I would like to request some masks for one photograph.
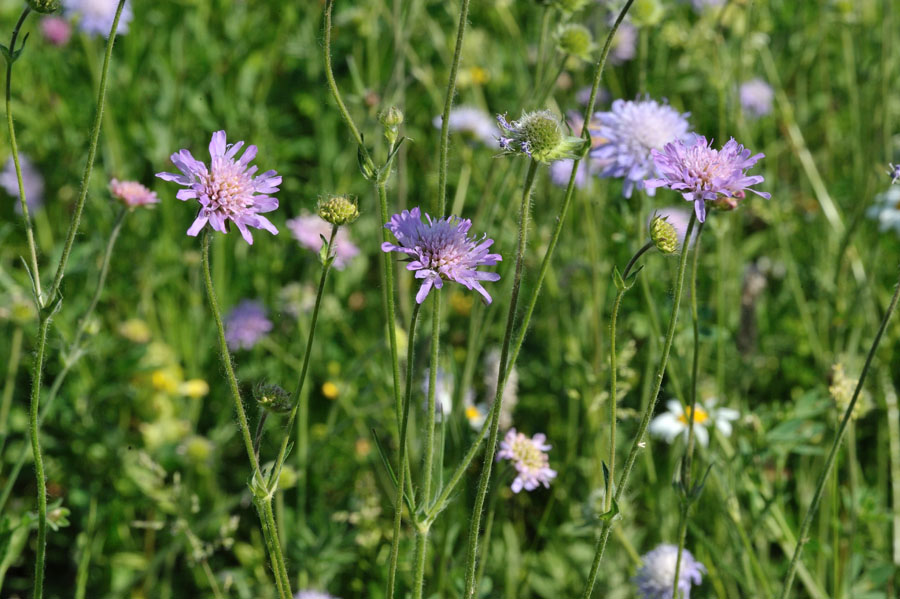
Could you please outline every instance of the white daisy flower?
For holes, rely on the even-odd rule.
[[[732,421],[737,420],[740,415],[738,411],[730,408],[717,407],[715,397],[698,403],[694,420],[694,434],[697,442],[704,446],[708,446],[709,440],[709,434],[708,427],[713,426],[723,435],[727,437],[732,434]],[[678,400],[673,399],[667,402],[668,411],[654,418],[649,425],[650,433],[654,436],[663,438],[667,442],[671,444],[679,435],[683,435],[686,439],[688,435],[689,414]]]

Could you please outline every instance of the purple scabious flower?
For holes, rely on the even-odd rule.
[[[71,36],[71,25],[66,19],[56,16],[50,16],[42,19],[40,23],[40,29],[43,36],[50,44],[57,46],[63,46],[67,44]]]
[[[768,115],[772,112],[773,106],[774,92],[769,84],[759,78],[754,78],[742,84],[739,90],[740,103],[744,111],[752,117],[757,118]]]
[[[867,216],[878,221],[879,225],[879,230],[883,232],[892,229],[900,234],[900,187],[892,185],[885,191],[875,196],[875,202],[867,211]]]
[[[620,24],[613,41],[610,51],[609,58],[612,64],[621,64],[633,59],[636,54],[636,47],[638,35],[637,27],[627,21]]]
[[[339,599],[327,593],[315,590],[309,590],[303,590],[299,591],[295,594],[294,599]]]
[[[269,320],[265,309],[261,303],[251,300],[244,300],[230,311],[225,319],[225,336],[228,347],[233,350],[240,349],[251,349],[264,336],[272,329],[273,325]]]
[[[296,218],[288,220],[286,224],[294,237],[301,245],[314,252],[318,253],[324,244],[321,237],[329,238],[333,226],[317,215],[309,214],[302,214]],[[340,227],[335,237],[334,246],[335,260],[333,264],[336,269],[343,269],[355,257],[360,253],[359,249],[351,240],[345,228]]]
[[[567,187],[573,168],[574,160],[569,159],[552,162],[549,168],[550,179],[552,183],[560,187]],[[589,162],[583,159],[579,164],[576,174],[575,183],[575,188],[582,189],[587,185],[588,179],[588,166]]]
[[[107,38],[112,27],[118,4],[117,0],[63,0],[63,12],[68,18],[77,17],[78,28],[90,35],[102,35]],[[116,34],[121,35],[128,32],[128,25],[133,16],[130,2],[126,1],[121,13]]]
[[[888,173],[892,178],[892,184],[897,183],[898,180],[900,180],[900,164],[897,165],[889,164],[890,170]]]
[[[500,132],[493,118],[486,112],[476,107],[463,105],[452,108],[448,120],[449,131],[467,134],[489,147],[495,148],[499,147],[498,138]],[[442,125],[442,115],[437,115],[432,121],[434,127],[440,129]]]
[[[517,433],[516,428],[511,428],[500,443],[500,449],[496,455],[496,460],[507,459],[514,462],[514,466],[518,473],[511,486],[511,490],[515,493],[519,493],[523,488],[527,491],[532,491],[542,484],[548,489],[550,481],[557,476],[557,472],[549,467],[549,459],[546,453],[552,446],[546,443],[546,436],[541,433],[536,434],[530,439],[522,433]]]
[[[467,236],[472,221],[452,216],[435,220],[425,213],[426,222],[422,222],[420,209],[418,207],[394,215],[384,226],[396,236],[399,246],[385,241],[381,247],[384,252],[399,252],[409,255],[407,270],[416,271],[415,278],[424,280],[416,295],[416,302],[422,304],[432,288],[442,289],[444,279],[454,281],[479,292],[488,304],[493,300],[483,286],[480,281],[496,281],[500,279],[499,273],[476,270],[478,266],[491,266],[502,260],[501,255],[487,252],[494,241],[483,235],[480,240]]]
[[[197,199],[201,206],[198,216],[186,233],[191,236],[196,236],[208,222],[215,231],[226,233],[229,220],[234,223],[247,243],[252,245],[253,239],[247,227],[262,228],[276,235],[279,230],[262,214],[277,209],[279,201],[267,194],[276,193],[282,180],[273,169],[255,176],[258,166],[248,166],[257,154],[257,146],[249,145],[239,160],[234,158],[244,141],[226,145],[226,134],[224,129],[213,133],[209,147],[211,162],[210,167],[195,159],[187,149],[172,154],[170,159],[183,174],[162,172],[155,175],[163,180],[175,182],[187,188],[178,192],[176,197],[181,200]]]
[[[110,190],[112,195],[129,207],[132,208],[154,204],[159,202],[157,195],[139,182],[131,181],[120,181],[113,178],[110,182]]]
[[[19,153],[19,160],[26,200],[29,211],[39,209],[43,204],[44,179],[26,155]],[[21,204],[18,197],[19,193],[18,180],[16,173],[14,160],[10,156],[0,174],[0,186],[11,196],[15,198],[15,211],[21,214]]]
[[[706,215],[706,201],[715,201],[723,197],[732,208],[736,205],[733,200],[742,199],[747,190],[769,200],[770,193],[753,190],[751,186],[764,181],[761,175],[747,176],[746,171],[765,155],[761,153],[751,156],[751,151],[739,144],[732,138],[719,150],[713,149],[705,137],[699,135],[690,146],[678,141],[666,145],[662,152],[653,149],[652,156],[662,177],[645,181],[644,185],[649,188],[666,187],[680,192],[685,200],[693,202],[698,221],[704,222]]]
[[[686,119],[688,113],[682,114],[667,104],[648,99],[631,101],[619,99],[613,102],[610,111],[597,113],[594,118],[599,123],[595,136],[592,128],[592,138],[599,140],[591,152],[591,157],[601,162],[603,166],[597,176],[624,178],[623,197],[630,198],[634,188],[645,189],[644,180],[658,173],[651,155],[651,151],[661,149],[668,143],[683,139],[688,135],[689,125]],[[654,195],[655,189],[647,188],[648,195]]]
[[[668,544],[662,544],[641,557],[643,564],[632,581],[637,585],[641,599],[673,599],[673,588],[676,569],[678,548],[674,545]],[[705,566],[694,558],[688,550],[683,549],[678,586],[681,599],[690,599],[691,585],[702,583],[702,576],[706,571]]]

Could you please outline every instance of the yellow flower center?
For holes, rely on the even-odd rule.
[[[474,406],[468,406],[465,410],[465,415],[467,419],[471,421],[476,420],[480,417],[480,413],[478,409]]]
[[[708,414],[701,406],[697,406],[695,411],[694,422],[700,424],[702,424],[710,418]],[[688,424],[688,417],[691,412],[690,408],[688,407],[685,412],[678,416],[678,420],[682,423],[686,425]]]

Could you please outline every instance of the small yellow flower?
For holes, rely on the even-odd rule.
[[[145,343],[149,341],[151,335],[149,327],[143,320],[134,318],[122,322],[118,328],[119,334],[131,341],[135,343]]]
[[[152,372],[151,377],[151,384],[155,390],[171,394],[176,393],[179,389],[180,381],[176,374],[175,369],[169,368],[161,368]]]
[[[202,379],[193,379],[186,381],[179,386],[179,392],[183,395],[190,398],[197,399],[201,398],[208,394],[210,389],[208,383]]]
[[[355,452],[358,458],[362,459],[367,457],[371,450],[371,444],[369,440],[361,436],[355,443]]]
[[[326,381],[322,386],[321,390],[323,395],[327,398],[333,400],[337,398],[339,394],[339,390],[336,384],[330,381]]]
[[[482,85],[487,83],[490,79],[489,73],[484,69],[477,66],[470,69],[470,73],[471,79],[473,84],[478,85]]]

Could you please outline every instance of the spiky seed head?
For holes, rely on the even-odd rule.
[[[47,14],[55,12],[60,8],[60,0],[27,0],[27,3],[30,8],[38,13]]]
[[[521,121],[521,125],[523,137],[530,151],[536,158],[547,154],[557,147],[562,140],[563,134],[559,122],[553,114],[548,111],[539,111],[526,115]]]
[[[678,235],[674,226],[668,222],[667,217],[662,217],[658,215],[651,220],[650,227],[650,236],[652,241],[658,250],[664,254],[670,254],[675,253],[678,249]]]
[[[558,49],[562,52],[585,60],[589,60],[594,47],[593,37],[589,29],[581,24],[571,23],[562,26],[557,33]]]
[[[341,226],[349,224],[355,221],[359,215],[358,207],[355,198],[351,198],[347,196],[342,195],[340,196],[327,196],[320,199],[318,203],[317,212],[320,217],[327,222],[333,225]]]
[[[278,385],[272,384],[260,383],[254,389],[254,397],[260,407],[274,414],[285,414],[291,411],[292,407],[290,394],[284,389]]]

